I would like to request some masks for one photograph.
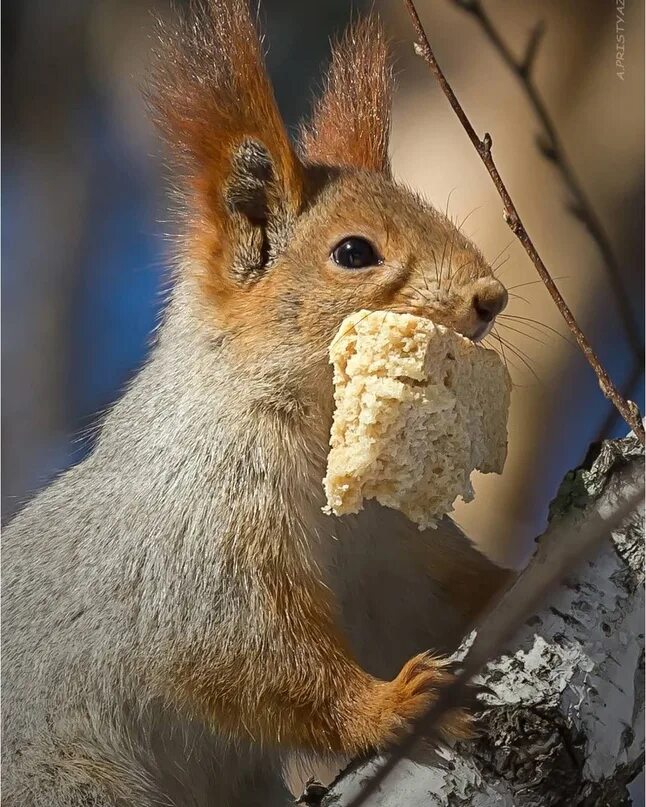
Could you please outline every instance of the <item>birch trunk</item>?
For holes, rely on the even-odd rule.
[[[469,805],[473,807],[555,807],[559,805],[609,806],[631,804],[626,785],[644,768],[644,525],[642,512],[632,516],[593,559],[586,559],[537,614],[530,618],[509,649],[488,665],[481,680],[491,691],[484,698],[483,733],[478,740],[441,750],[434,766],[423,766],[404,760],[365,805],[373,807],[403,807],[407,805]],[[604,443],[590,468],[568,473],[550,509],[550,521],[574,514],[576,528],[582,528],[590,510],[612,506],[624,487],[643,478],[643,449],[635,438]],[[341,807],[359,792],[362,783],[381,762],[377,758],[348,767],[337,779],[321,803],[326,807]],[[539,539],[535,559],[549,551],[549,540]]]

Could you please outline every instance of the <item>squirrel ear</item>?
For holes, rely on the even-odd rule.
[[[303,167],[289,140],[266,72],[258,33],[250,15],[246,0],[207,0],[191,6],[190,19],[182,19],[172,28],[160,24],[153,74],[147,95],[155,120],[169,142],[177,159],[182,177],[179,184],[188,208],[216,229],[222,242],[239,240],[239,225],[246,229],[269,226],[270,235],[290,225],[304,204],[304,180]],[[259,242],[258,233],[251,241]]]
[[[333,166],[348,167],[390,173],[388,150],[391,116],[393,77],[389,46],[381,22],[377,16],[371,15],[351,25],[340,40],[335,43],[322,97],[316,103],[310,123],[301,128],[301,147],[304,158],[309,162]]]

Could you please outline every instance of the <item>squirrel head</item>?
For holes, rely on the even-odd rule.
[[[477,249],[448,218],[392,178],[388,156],[392,79],[388,44],[379,20],[371,15],[353,24],[334,46],[329,72],[310,122],[302,127],[299,145],[293,147],[282,121],[264,65],[259,37],[244,0],[213,0],[173,30],[161,32],[152,99],[156,117],[179,162],[178,184],[184,213],[179,263],[197,281],[194,286],[206,319],[245,358],[260,362],[278,355],[286,370],[319,372],[332,339],[345,316],[359,309],[408,311],[425,316],[475,339],[483,338],[507,302],[507,293]]]

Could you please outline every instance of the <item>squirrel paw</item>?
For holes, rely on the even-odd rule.
[[[385,744],[391,743],[408,730],[412,721],[423,713],[437,697],[438,689],[451,683],[454,676],[451,662],[428,653],[424,653],[414,657],[407,662],[394,681],[379,683],[380,690],[378,698],[381,724]],[[439,727],[439,734],[446,739],[466,739],[475,735],[474,720],[468,708],[450,709],[443,717]]]

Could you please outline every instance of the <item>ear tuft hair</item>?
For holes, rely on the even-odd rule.
[[[277,182],[276,193],[288,208],[297,209],[301,202],[303,189],[302,166],[290,143],[265,69],[259,36],[245,0],[203,0],[189,3],[190,12],[173,27],[159,23],[159,45],[154,53],[155,63],[147,96],[155,119],[179,160],[190,187],[212,212],[225,214],[230,201],[226,197],[230,177],[246,167],[240,161],[246,144],[257,143],[256,154],[262,152],[271,166],[272,181]]]
[[[315,105],[311,121],[301,129],[301,151],[308,162],[333,166],[359,168],[390,174],[388,154],[393,83],[393,74],[389,45],[381,22],[376,15],[370,15],[351,25],[340,40],[333,45],[332,56],[323,94]]]

